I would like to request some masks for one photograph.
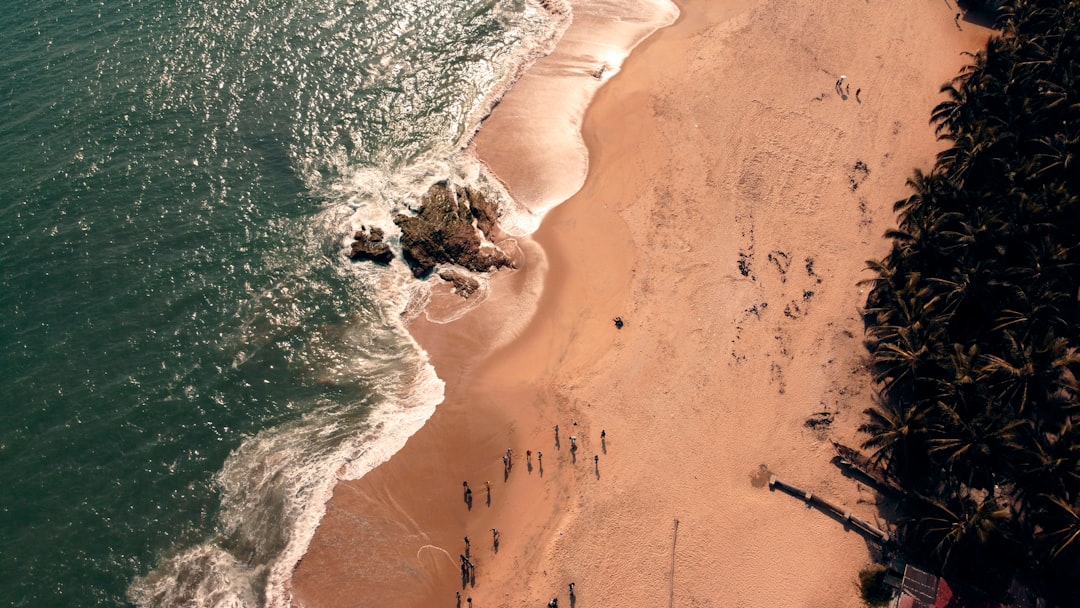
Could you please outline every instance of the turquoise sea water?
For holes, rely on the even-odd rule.
[[[401,325],[411,291],[403,268],[380,269],[348,262],[342,248],[357,223],[384,225],[392,234],[391,211],[438,179],[476,173],[457,152],[510,74],[553,33],[549,17],[525,0],[191,0],[0,0],[0,243],[0,606],[282,606],[281,584],[308,542],[337,471],[362,472],[397,449],[441,398],[441,385]]]

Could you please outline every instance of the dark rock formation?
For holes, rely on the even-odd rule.
[[[398,215],[394,220],[401,230],[402,255],[417,278],[427,276],[438,263],[456,264],[474,272],[485,272],[502,267],[513,267],[513,262],[503,251],[493,246],[482,246],[481,232],[491,240],[497,233],[498,212],[495,205],[478,192],[468,188],[455,187],[443,182],[435,185],[422,197],[418,213],[414,216]]]
[[[439,277],[448,282],[453,284],[455,293],[466,299],[472,296],[478,289],[480,285],[476,279],[455,270],[444,270],[439,273]]]
[[[377,227],[370,227],[363,226],[354,235],[355,240],[352,244],[350,258],[354,260],[369,260],[386,265],[393,259],[394,255],[387,243],[383,242],[384,234],[383,230]]]

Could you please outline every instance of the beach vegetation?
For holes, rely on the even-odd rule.
[[[909,194],[894,204],[898,225],[886,233],[892,247],[885,258],[868,261],[867,344],[882,400],[864,412],[864,447],[907,492],[897,523],[902,548],[947,576],[962,579],[1000,598],[1014,576],[1034,587],[1054,606],[1080,596],[1080,164],[1080,0],[1005,0],[997,10],[997,33],[941,91],[945,99],[930,111],[930,123],[947,146],[930,170],[915,170],[907,183]]]
[[[866,605],[871,608],[885,606],[891,601],[894,595],[894,589],[885,583],[887,571],[886,566],[875,564],[864,569],[859,572],[859,586],[860,596]]]

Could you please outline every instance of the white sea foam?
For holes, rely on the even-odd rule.
[[[288,607],[287,582],[314,535],[338,479],[356,479],[393,456],[427,420],[443,397],[443,384],[417,344],[411,343],[416,355],[397,360],[366,357],[356,362],[368,366],[367,372],[379,380],[375,389],[393,395],[367,416],[359,433],[350,406],[328,403],[291,424],[265,431],[244,442],[228,459],[216,480],[222,492],[221,530],[212,541],[192,547],[166,559],[153,573],[134,582],[129,594],[134,603],[145,606],[191,606],[223,608],[262,606]],[[397,365],[397,373],[387,372]],[[371,366],[384,366],[376,372]]]

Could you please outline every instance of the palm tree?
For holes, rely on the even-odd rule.
[[[931,547],[932,553],[941,560],[942,570],[947,570],[954,554],[962,555],[968,563],[978,560],[981,551],[987,548],[995,537],[1004,533],[1004,526],[1010,519],[1009,509],[999,506],[993,498],[978,501],[967,495],[954,495],[946,500],[927,497],[922,497],[922,511],[913,522],[916,532]]]
[[[1048,544],[1048,553],[1051,561],[1059,560],[1065,554],[1075,554],[1080,547],[1080,505],[1076,502],[1071,503],[1057,496],[1045,495],[1046,509],[1042,518],[1043,527],[1038,539]]]
[[[873,450],[869,457],[872,464],[886,463],[886,469],[896,477],[903,479],[912,471],[919,468],[918,463],[924,460],[925,450],[924,444],[929,425],[933,423],[932,409],[925,404],[907,405],[898,403],[895,407],[867,408],[862,413],[869,419],[859,427],[859,431],[870,436],[862,443],[862,447]]]
[[[995,479],[1004,473],[1007,465],[1021,448],[1017,441],[1017,431],[1029,423],[1022,419],[1009,420],[990,408],[977,413],[971,419],[965,419],[952,410],[942,407],[945,414],[940,434],[928,440],[929,453],[959,480],[969,487],[991,490],[995,484]]]
[[[1067,420],[1052,432],[1035,433],[1025,437],[1023,450],[1019,450],[1013,482],[1021,496],[1027,503],[1042,495],[1056,496],[1068,500],[1080,499],[1080,428],[1071,420]]]
[[[1067,395],[1075,396],[1078,386],[1073,368],[1080,364],[1080,352],[1065,339],[1044,334],[1040,344],[1022,343],[1011,332],[1004,332],[1007,345],[1005,356],[985,355],[986,364],[983,369],[1003,401],[1011,404],[1017,414],[1024,414],[1032,401],[1045,405],[1061,390]],[[1045,409],[1035,414],[1050,414]]]

